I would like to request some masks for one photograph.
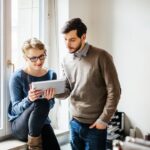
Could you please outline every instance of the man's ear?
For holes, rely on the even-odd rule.
[[[85,32],[82,36],[82,40],[85,40],[86,39],[86,35]]]

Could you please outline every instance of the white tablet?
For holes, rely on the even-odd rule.
[[[45,90],[49,88],[55,88],[56,92],[56,94],[64,93],[65,89],[65,80],[63,79],[59,79],[61,80],[50,80],[44,81],[32,82],[32,88],[39,90]]]

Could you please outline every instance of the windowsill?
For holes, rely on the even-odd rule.
[[[23,142],[13,138],[11,138],[0,142],[0,149],[5,150],[26,150],[27,148],[27,143],[25,142]],[[67,130],[68,131],[55,130],[55,133],[57,138],[60,145],[62,145],[69,142],[69,131]]]
[[[6,140],[1,142],[0,145],[1,149],[6,150],[25,150],[27,148],[27,144],[25,142],[19,141],[15,139],[8,139]]]

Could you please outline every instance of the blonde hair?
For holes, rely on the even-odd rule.
[[[24,53],[30,49],[32,48],[36,49],[43,50],[46,52],[45,45],[38,39],[34,37],[35,38],[31,38],[25,41],[23,44],[22,48],[22,52]]]

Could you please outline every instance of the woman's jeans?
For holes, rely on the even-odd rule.
[[[12,132],[15,137],[23,141],[27,141],[28,135],[35,137],[42,135],[43,146],[44,150],[47,150],[51,148],[54,149],[58,150],[60,149],[56,137],[50,124],[45,124],[46,119],[48,118],[49,110],[49,103],[48,101],[44,99],[39,99],[41,100],[37,100],[30,105],[30,107],[25,110],[18,118],[13,121],[11,125],[12,127]]]
[[[107,129],[101,130],[95,128],[91,129],[89,128],[90,124],[87,124],[81,123],[78,121],[74,119],[72,119],[70,123],[71,131],[71,135],[70,139],[72,150],[106,150],[106,143],[107,133]]]

